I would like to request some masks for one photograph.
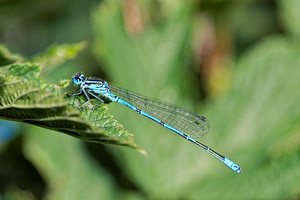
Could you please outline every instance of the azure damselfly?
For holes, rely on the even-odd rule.
[[[159,124],[200,147],[213,156],[222,162],[232,170],[238,173],[241,173],[241,168],[236,164],[224,156],[221,155],[207,146],[194,139],[202,136],[208,132],[210,126],[207,118],[187,110],[178,106],[156,100],[155,99],[140,95],[121,88],[110,85],[104,80],[85,78],[84,74],[78,73],[72,79],[73,83],[80,86],[80,91],[74,95],[79,95],[83,92],[87,99],[79,108],[90,102],[90,95],[102,102],[100,104],[104,103],[104,100],[99,97],[98,95],[109,99],[110,101],[119,103],[154,121]]]

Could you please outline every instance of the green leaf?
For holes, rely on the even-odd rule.
[[[17,61],[21,61],[22,59],[21,57],[11,54],[8,49],[1,45],[0,46],[0,66],[6,66],[16,62]]]
[[[297,41],[279,37],[273,37],[262,42],[248,51],[241,59],[235,69],[232,82],[232,86],[227,95],[218,99],[209,106],[207,114],[210,118],[213,132],[210,136],[215,138],[218,148],[229,153],[228,157],[236,161],[243,168],[243,175],[238,177],[226,173],[219,178],[218,174],[199,179],[196,184],[191,184],[186,192],[191,192],[191,199],[196,198],[200,195],[205,199],[243,199],[247,193],[247,198],[254,199],[292,199],[298,195],[300,191],[299,173],[300,163],[299,151],[300,139],[299,131],[300,127],[299,85],[300,67],[300,45]],[[213,192],[218,187],[218,192]]]
[[[66,79],[68,80],[60,80],[58,84],[59,87],[61,88],[65,88],[69,86],[70,82],[70,80]]]
[[[74,200],[91,199],[121,199],[116,197],[116,196],[120,195],[116,192],[117,188],[114,182],[106,170],[102,169],[99,165],[89,154],[84,147],[82,142],[75,140],[70,137],[64,137],[59,134],[53,134],[54,131],[46,130],[41,133],[41,130],[35,127],[30,127],[28,135],[26,135],[24,148],[26,157],[34,164],[51,190],[47,191],[47,199],[70,199]],[[100,155],[103,152],[99,152]]]
[[[69,44],[53,45],[46,50],[42,53],[34,57],[30,62],[37,63],[41,66],[41,72],[44,73],[52,70],[60,65],[64,62],[77,56],[77,54],[85,48],[87,47],[87,43],[85,42],[79,42],[81,43],[73,44]]]
[[[300,36],[300,11],[299,13],[300,7],[300,2],[297,0],[279,0],[278,3],[280,11],[281,11],[280,16],[282,18],[283,22],[282,24],[287,30],[289,32],[298,39]]]
[[[10,75],[18,76],[23,78],[28,81],[32,80],[36,80],[40,74],[40,72],[39,65],[27,63],[28,64],[18,64],[10,66],[8,73]]]
[[[37,66],[26,64],[24,65],[17,65],[13,66],[7,75],[3,74],[0,74],[0,118],[10,120],[27,123],[61,132],[87,141],[128,146],[136,149],[143,153],[143,150],[138,147],[133,141],[132,135],[125,131],[119,123],[110,115],[106,113],[107,105],[102,105],[96,108],[93,113],[90,112],[91,108],[87,106],[83,108],[83,112],[81,113],[66,103],[72,100],[75,102],[73,106],[77,107],[80,101],[84,101],[84,97],[63,99],[60,95],[60,88],[57,86],[48,85],[45,83],[41,85],[37,84],[43,81],[40,77],[37,77]],[[16,76],[17,74],[21,76],[22,77]],[[93,123],[89,122],[90,119]]]
[[[104,1],[93,13],[93,26],[96,38],[94,48],[97,55],[99,55],[101,62],[105,62],[107,73],[111,76],[113,80],[117,80],[119,84],[132,89],[137,89],[137,92],[147,89],[151,91],[158,85],[163,86],[166,81],[165,76],[170,73],[175,77],[181,77],[183,73],[187,70],[184,66],[184,63],[187,59],[188,55],[186,50],[186,46],[191,37],[190,32],[192,27],[188,17],[189,4],[184,6],[176,5],[179,1],[175,3],[170,3],[173,7],[167,11],[174,13],[177,12],[177,18],[171,17],[166,20],[163,26],[147,20],[140,16],[144,28],[137,33],[133,33],[135,28],[129,21],[127,25],[125,15],[130,15],[130,11],[123,10],[119,2],[115,0],[110,1]],[[146,1],[141,1],[135,6],[145,6]],[[178,86],[180,82],[174,79],[173,85]],[[149,88],[144,88],[150,81]],[[151,14],[151,9],[145,10]],[[155,14],[155,18],[162,17]],[[166,10],[167,3],[163,6]],[[143,86],[139,83],[144,82]],[[136,75],[138,69],[139,75]],[[152,80],[155,75],[155,81]],[[171,70],[176,68],[179,70]],[[155,4],[152,8],[155,9]]]
[[[23,190],[16,185],[11,185],[7,187],[5,187],[3,194],[4,192],[4,195],[0,197],[1,200],[35,200],[34,196],[29,192],[27,192]]]
[[[92,102],[87,105],[80,108],[80,111],[94,127],[97,127],[102,129],[107,133],[112,136],[114,136],[124,140],[132,141],[133,143],[133,135],[124,130],[123,126],[118,123],[112,116],[107,114],[106,112],[108,109],[108,105],[106,104],[99,105],[99,101],[96,99],[91,99]],[[77,108],[87,101],[84,95],[78,96],[71,96],[71,97],[67,94],[66,93],[65,98],[65,99],[73,108]],[[85,140],[94,140],[94,135],[90,135],[88,136],[90,137]],[[106,143],[110,143],[108,139]],[[103,140],[107,140],[104,137]],[[95,100],[94,102],[92,101]]]

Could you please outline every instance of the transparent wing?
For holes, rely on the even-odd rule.
[[[178,106],[167,103],[134,93],[130,91],[114,86],[109,86],[111,93],[126,101],[136,107],[171,126],[176,129],[194,138],[198,138],[208,133],[210,126],[208,121],[206,117],[202,116]]]

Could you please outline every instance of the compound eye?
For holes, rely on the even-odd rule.
[[[80,81],[84,79],[84,75],[80,73],[77,74],[73,77],[78,81]]]
[[[80,73],[79,73],[75,75],[73,79],[73,82],[77,85],[81,84],[84,79],[84,75]]]

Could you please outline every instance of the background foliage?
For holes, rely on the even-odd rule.
[[[0,121],[0,190],[2,198],[8,199],[200,199],[297,199],[300,195],[300,162],[299,135],[300,113],[299,99],[300,51],[299,33],[300,18],[298,1],[288,0],[208,1],[174,1],[105,0],[101,1],[91,0],[81,2],[52,0],[46,3],[41,1],[26,1],[3,1],[0,8],[0,42],[12,52],[1,46],[0,64],[7,65],[14,63],[36,63],[44,80],[38,84],[57,83],[61,80],[70,79],[76,72],[83,72],[88,75],[101,77],[115,84],[143,94],[181,105],[204,115],[211,121],[211,132],[200,140],[239,164],[244,171],[240,175],[233,173],[216,160],[200,149],[134,113],[120,105],[108,104],[108,112],[113,114],[134,137],[134,142],[148,152],[147,158],[128,147],[89,143],[46,129],[9,121]],[[8,111],[0,109],[1,119]],[[51,45],[55,44],[76,43],[81,45]],[[70,86],[62,91],[74,91],[74,87]],[[132,138],[129,133],[124,139]]]

